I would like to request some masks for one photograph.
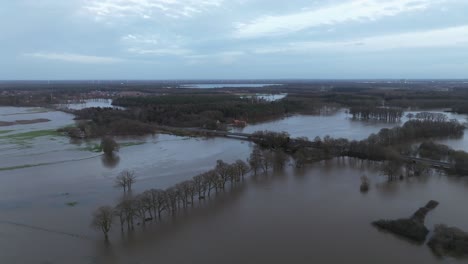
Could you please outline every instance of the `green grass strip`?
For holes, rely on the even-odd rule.
[[[52,130],[40,130],[27,132],[14,134],[10,135],[0,136],[0,138],[16,140],[29,140],[34,139],[38,137],[49,136],[60,136],[61,134],[54,129]]]
[[[4,134],[9,133],[15,130],[0,130],[0,134]]]
[[[74,207],[79,203],[75,201],[73,202],[67,202],[66,205],[72,207]]]
[[[120,143],[119,146],[122,147],[127,147],[141,145],[145,144],[147,142],[126,142],[124,143]]]

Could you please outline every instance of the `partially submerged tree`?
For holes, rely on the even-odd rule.
[[[263,157],[261,161],[262,168],[264,173],[267,173],[274,163],[275,156],[272,150],[262,150],[263,154],[262,155]]]
[[[237,160],[234,165],[238,171],[239,174],[241,178],[241,180],[243,180],[246,173],[248,173],[250,169],[248,164],[245,161],[241,160]]]
[[[294,165],[295,163],[296,168],[300,168],[303,167],[307,159],[307,153],[305,149],[306,148],[300,148],[300,149],[296,151],[293,155]]]
[[[100,146],[105,155],[109,156],[113,156],[115,152],[119,150],[119,146],[118,143],[111,137],[107,136],[102,138]]]
[[[134,172],[129,170],[124,170],[116,177],[115,182],[115,187],[124,189],[124,193],[131,190],[132,185],[136,182],[136,177]]]
[[[137,225],[145,225],[145,223],[156,219],[161,219],[164,212],[168,216],[176,217],[180,209],[186,209],[189,205],[194,206],[195,199],[198,195],[199,200],[205,199],[205,194],[210,195],[210,191],[214,188],[216,192],[224,188],[227,183],[233,189],[236,185],[249,170],[249,166],[243,160],[238,160],[234,163],[227,163],[219,159],[215,168],[211,170],[193,177],[193,179],[184,181],[166,189],[167,190],[153,189],[148,190],[136,195],[124,195],[122,200],[114,208],[108,207],[100,207],[94,214],[92,226],[101,229],[104,233],[107,240],[107,235],[112,225],[113,217],[119,222],[122,233],[126,225],[128,230],[133,230],[135,226],[135,219]],[[136,178],[133,171],[123,170],[115,180],[116,187],[122,188],[125,192],[129,191]],[[261,170],[264,163],[262,159],[259,164]],[[263,152],[268,151],[259,149],[263,160]]]
[[[397,179],[401,174],[401,168],[402,164],[400,161],[396,160],[390,160],[392,161],[387,161],[383,163],[381,169],[381,173],[386,176],[387,176],[389,182]]]
[[[261,150],[260,147],[256,146],[255,146],[251,154],[250,153],[249,164],[254,173],[254,175],[257,175],[258,171],[258,170],[262,168],[262,163],[263,155]]]
[[[289,157],[282,149],[274,151],[274,158],[273,165],[275,169],[283,169],[287,163],[289,159]]]
[[[366,175],[362,175],[364,176],[361,176],[361,180],[360,191],[364,193],[364,192],[368,192],[369,190],[370,184],[369,179]]]
[[[102,231],[104,235],[106,240],[108,240],[108,234],[111,229],[113,221],[114,211],[112,207],[108,206],[102,206],[97,209],[93,214],[92,222],[91,223],[92,227],[98,229]]]

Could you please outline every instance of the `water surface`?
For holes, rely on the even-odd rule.
[[[442,223],[468,230],[468,212],[463,206],[468,197],[468,182],[466,178],[447,177],[436,174],[388,184],[379,174],[377,164],[345,159],[338,159],[309,165],[299,170],[289,166],[283,171],[248,178],[244,184],[204,202],[173,220],[166,218],[164,223],[136,229],[135,233],[122,235],[117,228],[111,235],[111,245],[105,244],[101,234],[88,227],[92,211],[100,205],[114,205],[121,197],[121,190],[112,187],[114,178],[123,169],[135,170],[138,180],[133,189],[136,193],[152,188],[165,188],[192,177],[213,167],[218,158],[230,162],[248,157],[253,145],[242,141],[222,138],[208,139],[179,137],[163,135],[134,138],[119,138],[119,142],[136,143],[120,149],[118,160],[114,162],[104,161],[101,155],[84,149],[98,141],[76,142],[60,135],[48,135],[17,142],[8,138],[0,138],[0,167],[34,164],[39,166],[0,171],[0,263],[155,263],[266,263],[462,263],[463,260],[438,260],[425,245],[416,245],[387,233],[380,232],[370,225],[371,221],[382,218],[396,218],[408,216],[430,199],[439,200],[440,206],[427,217],[427,227]],[[362,139],[384,127],[391,127],[396,124],[364,122],[349,119],[344,110],[325,116],[295,116],[276,121],[247,126],[243,131],[250,132],[263,129],[287,131],[294,136],[306,136],[310,138],[327,135],[352,139]],[[0,108],[0,120],[23,116],[21,119],[48,118],[52,122],[15,126],[11,131],[0,136],[62,127],[73,123],[73,116],[65,113],[28,108]],[[369,175],[372,184],[370,192],[364,195],[359,192],[360,177],[364,174]],[[68,206],[69,202],[77,202],[76,206]],[[458,139],[461,146],[465,139]]]

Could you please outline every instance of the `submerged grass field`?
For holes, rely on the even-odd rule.
[[[98,153],[102,152],[102,148],[101,148],[100,144],[93,144],[91,145],[87,145],[86,147],[80,148],[79,149],[79,150],[84,151],[88,151]],[[119,143],[120,148],[122,148],[134,146],[145,144],[145,142],[125,142],[123,143]]]
[[[33,144],[32,141],[37,138],[42,137],[49,137],[50,140],[56,140],[56,137],[62,136],[62,134],[54,129],[48,130],[41,130],[25,132],[9,134],[7,134],[15,130],[4,130],[0,131],[0,144],[4,143],[9,144],[13,144],[18,146],[22,148],[27,148],[32,147]]]
[[[54,129],[50,130],[41,130],[26,132],[8,135],[0,136],[1,139],[22,140],[30,140],[34,139],[38,137],[49,136],[60,136],[61,134]]]
[[[146,143],[144,142],[124,142],[126,143],[121,143],[119,144],[121,148],[122,147],[127,147],[141,145]]]
[[[0,135],[3,134],[9,133],[15,130],[0,130]]]

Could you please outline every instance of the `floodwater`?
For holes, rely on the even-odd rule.
[[[401,125],[409,119],[405,116],[409,113],[415,114],[419,112],[411,111],[405,112],[403,117],[400,122],[394,123],[371,121],[358,121],[352,119],[345,109],[341,109],[322,115],[296,115],[273,121],[262,123],[249,125],[239,131],[247,133],[252,133],[259,130],[280,131],[286,131],[293,137],[307,137],[312,140],[317,136],[323,137],[327,135],[336,138],[346,138],[352,140],[361,140],[366,138],[373,133],[377,133],[383,128],[391,128],[398,125]],[[449,119],[455,119],[462,123],[467,122],[467,115],[456,114],[452,113],[446,113],[439,111],[430,111],[437,113],[443,113],[447,115]],[[468,139],[466,144],[468,152]]]
[[[122,109],[124,107],[113,106],[112,103],[112,99],[85,99],[78,103],[74,102],[66,103],[56,105],[61,108],[66,108],[75,110],[79,110],[92,107],[99,107],[103,108],[108,107],[118,108]]]
[[[258,93],[252,96],[252,95],[245,96],[241,96],[241,98],[256,98],[264,100],[271,102],[283,99],[284,98],[288,95],[287,93],[273,94],[260,94]]]
[[[371,221],[383,218],[398,218],[408,216],[431,199],[438,200],[441,205],[428,215],[426,224],[430,229],[435,224],[442,223],[468,230],[468,210],[463,206],[468,198],[468,179],[443,176],[436,174],[389,184],[380,176],[375,164],[348,159],[338,159],[309,165],[299,170],[289,165],[284,171],[249,177],[244,183],[201,203],[196,203],[193,208],[173,219],[166,218],[162,223],[148,225],[144,228],[137,226],[135,232],[121,234],[118,227],[110,234],[110,245],[104,242],[102,235],[89,227],[92,210],[102,205],[114,205],[121,197],[121,191],[113,187],[113,179],[123,169],[135,170],[138,180],[134,187],[135,193],[152,188],[165,188],[212,168],[218,158],[229,162],[247,158],[252,148],[251,143],[225,138],[199,139],[160,135],[137,138],[120,138],[119,142],[132,143],[120,149],[118,162],[104,161],[99,154],[82,148],[98,142],[72,142],[63,136],[53,135],[13,140],[11,136],[19,133],[57,128],[73,124],[73,116],[59,112],[25,108],[0,108],[0,121],[18,115],[23,119],[48,118],[51,122],[2,128],[6,133],[0,132],[0,169],[0,198],[0,263],[256,263],[462,263],[463,260],[437,259],[426,246],[414,244],[390,234],[379,231],[370,225]],[[245,127],[245,132],[263,129],[286,130],[294,136],[330,136],[361,139],[390,124],[369,123],[349,120],[343,110],[328,116],[296,116],[277,121]],[[364,195],[359,192],[360,177],[364,174],[368,175],[372,183],[370,192]]]

